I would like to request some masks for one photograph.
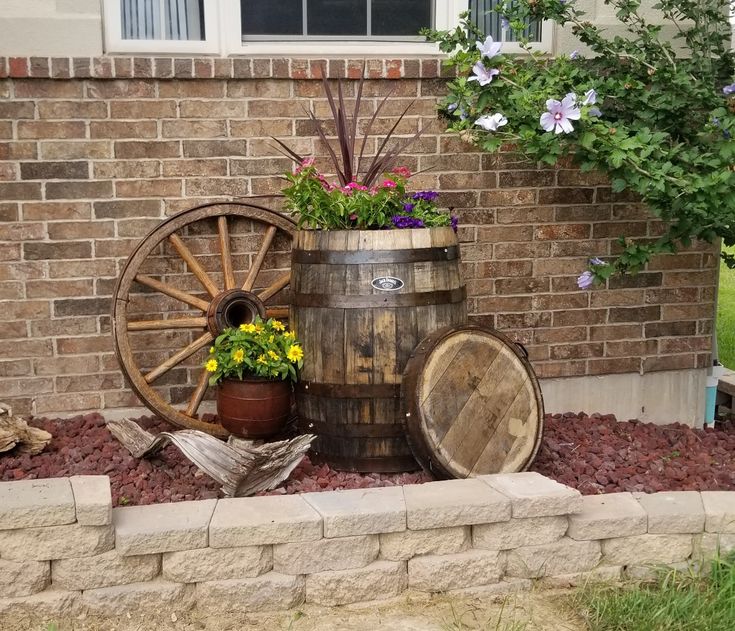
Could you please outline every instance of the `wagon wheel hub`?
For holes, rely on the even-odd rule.
[[[254,293],[238,289],[231,289],[219,293],[212,301],[207,311],[207,327],[211,334],[216,337],[227,328],[236,328],[243,324],[254,322],[257,315],[266,320],[266,308],[262,300]]]

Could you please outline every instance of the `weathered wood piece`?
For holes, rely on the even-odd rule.
[[[129,419],[106,421],[108,429],[135,458],[144,458],[154,455],[169,443],[173,444],[200,469],[219,483],[226,496],[243,497],[274,488],[288,477],[304,456],[315,437],[311,435],[302,435],[290,440],[257,445],[253,442],[232,438],[226,443],[208,434],[195,430],[180,430],[173,432],[162,432],[154,436]]]
[[[13,416],[12,409],[7,405],[0,402],[0,454],[12,451],[13,455],[22,454],[29,454],[34,455],[43,451],[52,438],[51,434],[41,429],[29,426],[25,420],[18,416]]]
[[[246,318],[260,312],[269,317],[287,317],[286,292],[281,291],[289,284],[289,275],[284,264],[277,274],[264,263],[283,246],[283,235],[290,239],[295,229],[294,221],[260,205],[243,202],[206,204],[181,212],[164,221],[147,235],[135,249],[124,266],[113,295],[112,334],[117,357],[126,380],[139,399],[158,416],[179,427],[199,430],[221,438],[229,435],[221,425],[204,421],[196,415],[208,388],[206,375],[194,373],[197,382],[191,390],[185,378],[192,373],[191,367],[204,362],[203,349],[227,326],[237,326],[243,322],[229,322],[228,317]],[[136,317],[132,306],[144,287],[180,302],[185,313],[168,319],[157,319],[155,311]],[[176,261],[186,273],[150,272],[147,263],[160,263],[164,245],[170,245],[186,264]],[[164,358],[160,352],[147,353],[146,342],[159,331],[172,335],[178,342]],[[257,251],[252,258],[242,256],[242,234],[232,230],[235,223],[241,224],[247,219],[254,231],[247,237],[253,240]],[[216,238],[211,245],[217,252],[203,253],[196,235],[207,234],[213,219],[216,224]],[[248,269],[243,270],[246,290],[239,290],[235,277],[235,263],[241,266],[244,259]],[[252,293],[262,268],[266,268],[261,279],[266,288]],[[193,296],[189,287],[199,284],[206,290]],[[257,224],[264,225],[262,239],[257,243]],[[188,316],[184,304],[202,312]],[[226,313],[222,318],[214,317],[221,307]],[[175,384],[176,379],[183,379],[184,383]]]
[[[407,363],[402,386],[410,445],[417,459],[425,469],[441,477],[464,478],[493,473],[522,471],[530,465],[540,445],[543,423],[543,401],[540,388],[531,366],[521,348],[498,332],[467,324],[461,327],[447,327],[427,337],[416,349]]]
[[[415,345],[438,328],[466,323],[465,289],[460,279],[458,243],[453,230],[444,228],[373,231],[297,231],[292,248],[291,281],[292,299],[290,321],[303,344],[306,359],[296,393],[300,430],[317,434],[313,455],[340,470],[385,472],[414,470],[417,466],[406,439],[400,391],[403,370]]]

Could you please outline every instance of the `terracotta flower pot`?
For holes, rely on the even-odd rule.
[[[231,379],[223,380],[217,387],[217,412],[220,422],[224,428],[236,436],[251,439],[272,437],[283,431],[288,420],[291,407],[291,381],[273,380],[252,377],[241,380]]]

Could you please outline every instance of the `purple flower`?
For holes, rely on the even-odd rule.
[[[477,125],[488,131],[497,131],[499,127],[506,125],[508,123],[508,119],[501,113],[494,113],[496,114],[482,116],[475,121],[475,125]]]
[[[492,81],[494,76],[497,76],[501,72],[497,69],[487,69],[481,61],[478,61],[473,67],[474,76],[470,77],[467,81],[478,81],[480,86],[488,85]]]
[[[585,94],[585,98],[582,105],[591,105],[596,103],[597,97],[597,92],[593,89],[589,89]]]
[[[597,265],[597,266],[606,264],[604,261],[597,257],[595,257],[589,260],[589,265]]]
[[[593,107],[588,111],[588,115],[594,117],[600,117],[602,116],[602,112],[597,107]]]
[[[453,112],[457,109],[458,105],[457,103],[452,103],[447,107],[447,111],[451,113],[452,112]]]
[[[477,40],[476,45],[481,54],[481,56],[486,58],[491,59],[499,54],[502,47],[502,42],[494,42],[493,37],[488,35],[484,42],[478,41]]]
[[[450,223],[452,230],[456,233],[458,229],[458,218],[456,215],[452,215],[451,218]]]
[[[590,271],[585,271],[579,276],[577,280],[577,284],[580,289],[587,289],[593,285],[594,279],[594,274]]]
[[[394,215],[391,219],[393,225],[397,228],[420,228],[424,227],[423,221],[417,218],[412,217],[408,217],[400,215]]]
[[[575,50],[570,53],[569,58],[573,60],[577,59],[581,56],[580,55],[578,50]]]
[[[501,25],[502,29],[509,30],[510,28],[510,23],[507,17],[503,16],[502,18],[501,16]]]
[[[540,118],[540,124],[544,130],[548,132],[553,131],[557,134],[564,133],[569,133],[575,130],[570,120],[580,120],[581,113],[576,103],[576,96],[571,93],[566,95],[562,101],[551,99],[547,100],[546,104],[548,111],[542,114]]]
[[[404,211],[404,212],[409,213],[409,214],[413,212],[414,208],[415,205],[411,203],[406,203],[403,205]]]
[[[417,201],[421,200],[429,202],[433,202],[436,201],[439,195],[437,192],[431,191],[421,191],[416,193],[412,197],[412,199]]]
[[[724,87],[723,88],[722,90],[723,94],[728,95],[735,94],[735,83],[733,83],[729,85]]]

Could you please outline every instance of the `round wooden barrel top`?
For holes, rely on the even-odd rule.
[[[543,424],[543,401],[538,382],[522,348],[498,332],[473,325],[444,328],[426,338],[416,347],[407,364],[402,384],[402,393],[406,407],[406,423],[410,444],[415,456],[424,468],[440,477],[464,478],[493,473],[522,471],[530,465],[539,447]]]

